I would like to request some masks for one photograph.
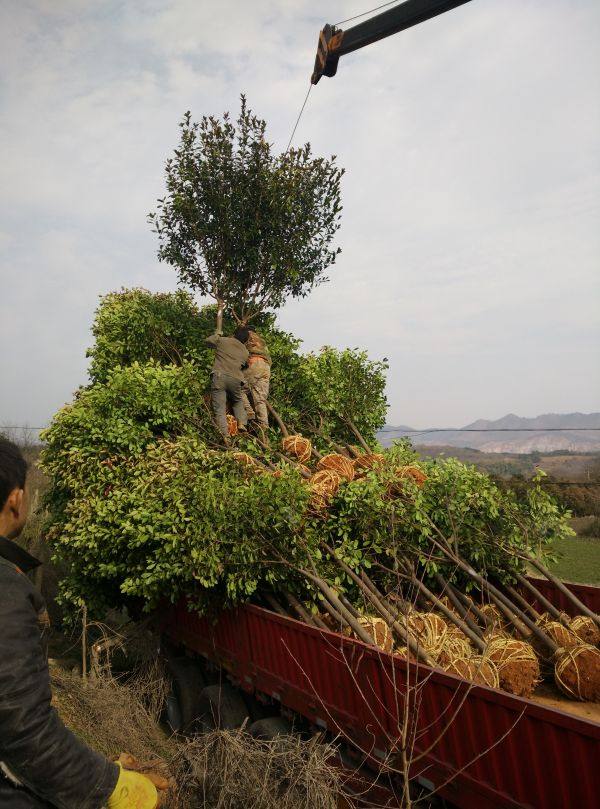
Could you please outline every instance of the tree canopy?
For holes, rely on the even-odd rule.
[[[221,119],[205,115],[198,124],[188,111],[180,124],[181,134],[180,145],[166,163],[166,193],[149,219],[159,239],[159,259],[175,266],[181,282],[224,305],[238,322],[248,322],[262,312],[279,308],[288,297],[303,297],[326,279],[325,273],[341,249],[331,245],[341,222],[340,182],[344,170],[337,166],[335,156],[328,159],[313,156],[309,143],[277,155],[266,137],[266,122],[253,114],[242,95],[240,113],[235,124],[226,112]]]

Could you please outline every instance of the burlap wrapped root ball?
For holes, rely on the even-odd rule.
[[[409,635],[427,654],[432,660],[437,661],[444,649],[451,639],[446,622],[438,615],[434,613],[415,611],[407,616],[404,622]]]
[[[238,434],[238,423],[235,417],[231,414],[227,414],[226,418],[227,422],[229,436],[233,437]]]
[[[559,649],[556,656],[555,671],[555,681],[560,690],[568,696],[583,701],[600,701],[600,651],[594,646],[586,644],[581,644],[571,649]]]
[[[359,479],[364,477],[368,472],[383,464],[384,460],[383,454],[377,453],[367,453],[355,458],[353,462],[354,472],[354,476]]]
[[[532,647],[527,643],[514,639],[502,637],[495,637],[486,648],[486,656],[496,665],[499,675],[500,687],[504,690],[517,696],[530,697],[540,678],[540,669],[538,660]]]
[[[488,621],[488,628],[501,629],[505,626],[505,621],[504,617],[496,605],[487,603],[479,607],[480,612],[482,613]]]
[[[310,504],[315,511],[321,511],[325,509],[338,490],[342,480],[338,473],[332,470],[320,470],[314,474],[308,482],[312,492]]]
[[[543,630],[560,648],[571,649],[581,644],[581,639],[572,631],[557,621],[548,621],[543,625]]]
[[[447,666],[457,659],[470,658],[473,653],[471,646],[466,636],[462,635],[462,637],[454,633],[449,631],[436,650],[435,659],[438,664],[443,668],[447,670]]]
[[[381,617],[373,616],[360,616],[356,619],[360,625],[374,641],[374,643],[384,651],[390,653],[393,649],[394,641],[392,632],[389,626]],[[347,634],[354,634],[350,629]]]
[[[354,465],[351,459],[340,454],[333,453],[327,455],[320,459],[317,465],[317,470],[331,470],[335,472],[342,478],[351,482],[354,478]]]
[[[396,482],[391,483],[388,487],[388,494],[392,496],[399,496],[406,492],[406,483],[411,481],[420,488],[424,485],[427,480],[427,476],[417,465],[408,465],[397,468],[395,471]]]
[[[500,676],[496,664],[486,656],[472,655],[471,656],[457,657],[447,664],[444,668],[447,673],[453,674],[476,684],[496,688],[500,688]]]
[[[263,474],[266,472],[265,468],[258,463],[252,456],[245,452],[236,452],[231,453],[232,458],[243,467],[244,475],[246,478],[250,478],[254,476]]]
[[[312,445],[310,440],[299,434],[295,435],[289,436],[282,438],[282,448],[285,453],[298,459],[301,463],[305,463],[311,458],[312,450]]]
[[[573,618],[570,622],[570,627],[574,634],[585,644],[596,646],[600,645],[600,629],[592,618],[588,616],[580,615]]]

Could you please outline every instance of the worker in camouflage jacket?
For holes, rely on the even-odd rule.
[[[128,770],[92,750],[76,738],[64,725],[51,704],[51,687],[45,647],[49,621],[44,600],[26,575],[41,563],[14,542],[24,527],[28,509],[27,466],[20,449],[0,436],[0,808],[7,809],[153,809],[158,806],[158,792],[151,779],[132,770]]]
[[[249,357],[249,353],[245,345],[250,331],[244,327],[238,327],[232,337],[225,337],[218,331],[206,338],[205,342],[215,351],[215,358],[211,374],[211,396],[213,411],[216,423],[225,444],[229,444],[229,432],[226,411],[229,404],[237,421],[238,429],[243,432],[246,430],[247,418],[242,392],[244,381],[244,374],[243,370]]]
[[[269,393],[271,369],[271,357],[267,346],[263,338],[254,331],[250,330],[246,345],[249,356],[244,374],[245,384],[243,390],[243,398],[246,411],[249,420],[255,420],[260,428],[264,430],[268,429],[268,418],[267,401]]]

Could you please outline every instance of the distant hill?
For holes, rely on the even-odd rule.
[[[518,453],[566,451],[575,452],[594,452],[600,449],[600,429],[600,412],[593,413],[546,414],[531,418],[520,417],[514,414],[509,414],[495,421],[481,419],[456,430],[435,429],[435,432],[424,432],[420,434],[405,425],[388,425],[377,435],[382,446],[390,446],[394,440],[408,435],[415,445],[427,446],[440,445],[478,449],[483,452],[502,453]],[[471,430],[480,430],[486,432],[468,432]]]

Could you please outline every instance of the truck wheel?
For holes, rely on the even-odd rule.
[[[249,730],[250,735],[255,738],[270,741],[280,736],[289,735],[293,732],[292,724],[281,717],[270,717],[258,720],[250,725]]]
[[[176,733],[186,732],[191,728],[195,721],[201,717],[201,693],[205,686],[205,682],[200,664],[193,659],[183,657],[167,659],[167,671],[171,679],[171,689],[167,697],[166,710],[166,720],[172,731]]]
[[[216,728],[224,730],[232,730],[240,728],[249,718],[249,713],[245,703],[240,693],[228,683],[206,686],[202,691],[200,697],[202,705],[202,725],[205,730]]]

